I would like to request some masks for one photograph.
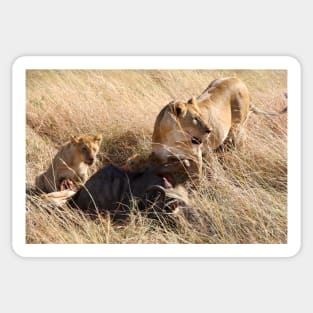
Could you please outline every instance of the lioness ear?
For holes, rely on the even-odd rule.
[[[188,104],[191,104],[196,106],[197,104],[196,98],[194,97],[192,97],[192,98],[188,100]]]
[[[177,102],[179,103],[175,103],[174,108],[175,114],[177,117],[183,115],[185,113],[186,109],[185,104],[181,102]]]
[[[77,144],[78,143],[80,138],[77,136],[71,136],[71,141],[72,143]]]
[[[102,134],[98,134],[94,136],[94,141],[99,142],[101,142],[103,137]]]

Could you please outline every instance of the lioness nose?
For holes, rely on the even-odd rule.
[[[92,164],[94,162],[94,158],[89,158],[89,160]]]

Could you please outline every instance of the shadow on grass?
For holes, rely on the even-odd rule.
[[[137,153],[141,153],[145,151],[149,151],[151,149],[150,136],[148,136],[143,133],[128,131],[124,132],[124,133],[105,138],[102,143],[100,151],[98,155],[99,163],[101,167],[111,163],[117,166],[124,166],[128,158]]]

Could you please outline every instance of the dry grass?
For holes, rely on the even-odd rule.
[[[209,174],[203,178],[201,184],[195,189],[192,199],[192,203],[199,216],[197,225],[182,221],[175,230],[161,225],[138,214],[135,207],[128,223],[124,225],[115,225],[103,217],[91,221],[79,212],[65,208],[61,209],[46,203],[35,196],[27,195],[27,204],[26,217],[27,229],[26,238],[28,243],[286,243],[287,237],[287,117],[262,117],[251,114],[248,124],[248,144],[244,151],[232,151],[211,155],[205,162],[205,172]],[[200,70],[186,71],[181,70],[171,71],[146,70],[142,71],[41,71],[33,70],[27,72],[27,133],[26,178],[28,186],[33,184],[36,175],[45,170],[60,145],[72,135],[87,133],[103,133],[104,139],[99,156],[99,168],[110,162],[123,166],[127,158],[135,153],[148,153],[151,143],[151,137],[154,121],[161,108],[173,99],[187,100],[194,95],[198,95],[215,77],[236,76],[242,79],[248,86],[254,103],[262,109],[272,111],[281,109],[284,105],[283,93],[287,90],[286,71],[204,71]]]

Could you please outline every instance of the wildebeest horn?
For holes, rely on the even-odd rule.
[[[152,186],[151,186],[145,190],[146,200],[152,201],[156,199],[158,194],[160,195],[161,205],[161,209],[163,209],[165,205],[165,200],[166,194],[165,190],[162,186],[156,185]],[[156,195],[153,200],[149,195],[150,193],[154,193],[155,191]]]

